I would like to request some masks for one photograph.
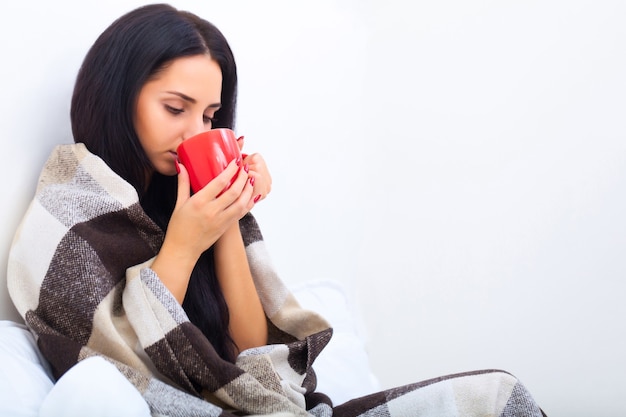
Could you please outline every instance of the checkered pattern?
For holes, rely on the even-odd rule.
[[[315,359],[331,338],[332,330],[324,319],[314,312],[303,310],[272,268],[257,222],[249,213],[240,222],[250,266],[268,320],[270,345],[242,352],[234,364],[222,360],[202,333],[188,321],[186,314],[149,266],[164,240],[163,233],[141,209],[135,190],[81,144],[57,146],[42,172],[35,197],[16,234],[9,258],[8,279],[11,297],[27,323],[38,337],[38,345],[58,378],[79,361],[96,354],[112,362],[142,394],[154,415],[173,416],[265,415],[374,416],[428,415],[447,416],[540,416],[541,412],[525,389],[513,376],[501,371],[486,371],[450,376],[381,392],[334,407],[324,394],[315,392],[316,379],[313,367]]]

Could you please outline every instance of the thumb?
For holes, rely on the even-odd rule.
[[[190,184],[188,171],[187,171],[185,166],[177,161],[175,161],[178,173],[178,185],[176,205],[175,208],[179,207],[190,198]]]
[[[240,151],[242,151],[244,143],[244,136],[239,136],[236,141]]]

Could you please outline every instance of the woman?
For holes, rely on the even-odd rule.
[[[97,354],[113,363],[141,393],[155,415],[279,414],[284,415],[362,415],[374,413],[426,415],[542,415],[531,396],[513,376],[503,371],[482,371],[449,376],[393,389],[334,406],[326,395],[317,393],[313,362],[333,334],[327,322],[317,314],[302,310],[273,270],[262,245],[262,236],[249,210],[271,191],[271,177],[263,159],[258,153],[230,163],[224,172],[201,190],[191,196],[186,168],[177,161],[175,150],[182,141],[202,131],[217,127],[234,128],[237,82],[235,61],[225,38],[211,23],[166,5],[148,5],[124,15],[103,32],[88,53],[78,75],[72,100],[71,115],[75,144],[57,146],[44,167],[34,199],[16,235],[9,259],[9,292],[18,309],[38,338],[38,345],[58,377],[81,360]],[[225,193],[219,194],[235,174],[237,178]]]
[[[233,361],[239,350],[266,344],[266,327],[264,315],[249,270],[237,221],[252,208],[253,204],[270,191],[271,180],[260,154],[247,157],[236,182],[223,196],[216,197],[224,182],[233,175],[238,165],[234,160],[224,174],[201,192],[190,198],[188,178],[185,167],[177,164],[175,152],[178,145],[187,138],[213,127],[234,128],[237,77],[234,58],[227,42],[216,28],[191,14],[179,13],[166,7],[154,6],[140,9],[119,20],[103,33],[89,52],[77,77],[71,110],[73,133],[76,141],[81,142],[137,190],[143,208],[165,232],[163,244],[152,265],[154,271],[185,309],[190,318],[206,335],[223,358]],[[133,51],[133,59],[128,59],[127,51]],[[142,30],[151,35],[137,36]],[[177,169],[182,173],[176,181]],[[124,41],[124,49],[117,47]]]

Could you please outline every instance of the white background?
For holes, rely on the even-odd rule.
[[[520,377],[549,416],[626,416],[625,252],[626,246],[626,3],[620,0],[418,1],[189,1],[171,2],[214,22],[229,38],[241,71],[237,133],[246,135],[247,151],[263,153],[274,176],[274,191],[254,209],[277,268],[287,283],[333,277],[347,285],[363,316],[372,366],[385,388],[450,373],[485,368],[502,368]],[[39,169],[55,143],[71,142],[68,112],[74,78],[82,58],[99,33],[119,15],[145,2],[125,0],[107,1],[42,1],[3,2],[0,13],[2,166],[4,173],[0,257],[4,270],[11,237],[34,189]],[[0,313],[13,317],[7,296],[2,294]]]

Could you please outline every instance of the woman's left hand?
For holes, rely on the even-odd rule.
[[[243,164],[247,164],[249,168],[249,176],[254,178],[253,185],[253,194],[255,197],[255,203],[266,198],[266,196],[271,192],[272,179],[264,159],[259,153],[248,154],[242,153],[243,157]],[[244,142],[244,138],[240,137],[237,142],[241,151],[243,148]]]

